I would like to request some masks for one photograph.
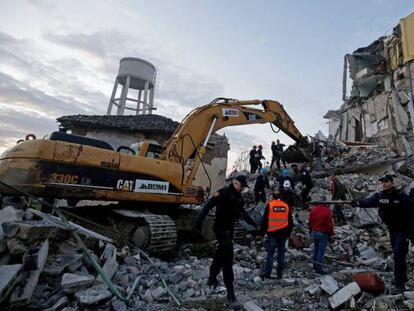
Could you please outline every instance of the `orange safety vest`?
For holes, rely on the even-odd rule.
[[[269,210],[268,227],[267,232],[270,232],[282,229],[288,226],[289,216],[289,207],[287,204],[280,200],[273,200],[269,202]]]

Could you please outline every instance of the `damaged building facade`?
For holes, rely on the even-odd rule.
[[[344,57],[343,88],[343,98],[344,102],[339,110],[329,112],[323,117],[329,119],[329,136],[336,141],[353,142],[370,142],[385,146],[395,151],[399,156],[403,157],[412,155],[414,150],[414,103],[413,98],[414,58],[414,12],[407,17],[402,19],[389,36],[380,37],[368,46],[360,48]],[[351,82],[351,89],[347,93],[347,83],[350,78]]]
[[[108,143],[113,149],[122,152],[128,152],[129,148],[137,152],[145,139],[154,145],[161,146],[165,144],[177,128],[180,123],[161,115],[151,114],[146,115],[79,115],[63,116],[57,119],[60,124],[60,129],[65,132],[71,132],[72,134],[102,140]],[[193,184],[205,187],[210,187],[212,192],[221,188],[225,181],[225,176],[227,165],[227,153],[229,149],[228,139],[224,136],[213,134],[210,138],[207,145],[207,151],[203,159],[205,170],[202,166],[198,170]],[[150,152],[149,156],[156,156],[156,154]]]

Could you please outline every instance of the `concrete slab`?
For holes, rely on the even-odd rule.
[[[20,274],[19,275],[19,284],[14,288],[9,301],[10,305],[17,306],[23,306],[29,304],[33,295],[35,289],[38,283],[40,275],[42,271],[40,270],[36,270],[34,271],[26,271]]]
[[[112,297],[112,293],[107,289],[106,285],[99,285],[85,290],[79,291],[75,293],[75,297],[76,299],[81,305],[86,306],[98,305],[99,304],[105,302],[111,298]]]
[[[62,276],[61,285],[62,288],[65,293],[74,293],[87,288],[93,284],[95,280],[94,276],[88,275],[83,275],[70,273],[66,273]]]
[[[354,296],[361,292],[360,288],[356,282],[352,282],[342,288],[330,297],[329,298],[329,303],[332,309],[336,309],[337,308],[343,304],[348,301]]]
[[[13,288],[17,280],[17,277],[19,272],[23,266],[22,264],[16,264],[14,265],[4,265],[0,267],[0,303],[6,298]]]
[[[243,307],[244,307],[244,310],[249,311],[263,311],[263,309],[258,306],[252,301],[249,301],[245,303]]]
[[[321,288],[327,293],[330,295],[331,295],[336,292],[339,288],[338,283],[332,276],[328,275],[323,277],[320,279],[321,284],[320,287]]]

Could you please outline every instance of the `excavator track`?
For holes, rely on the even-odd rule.
[[[126,224],[118,229],[125,231],[122,227],[126,228],[131,226],[132,222],[134,225],[134,229],[127,232],[135,244],[139,247],[145,249],[151,256],[164,256],[172,253],[175,249],[177,241],[177,230],[174,222],[168,215],[159,215],[131,210],[125,209],[113,209],[113,212],[124,217],[123,223]]]

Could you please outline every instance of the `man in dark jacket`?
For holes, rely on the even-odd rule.
[[[258,145],[257,148],[255,155],[256,167],[257,168],[259,169],[259,173],[263,165],[261,161],[263,159],[265,159],[262,152],[263,152],[263,148],[262,145]]]
[[[277,140],[276,142],[272,141],[271,147],[272,155],[272,159],[270,167],[272,168],[275,161],[278,169],[279,171],[281,167],[280,164],[281,159],[282,161],[285,169],[286,167],[286,163],[282,156],[283,152],[283,149],[285,145],[279,142],[281,141]]]
[[[319,172],[322,168],[321,155],[322,157],[322,148],[319,143],[319,140],[315,139],[313,145],[313,154],[315,162],[314,161],[315,167],[315,171]]]
[[[405,290],[405,283],[408,281],[407,276],[407,266],[406,259],[409,244],[408,239],[414,242],[414,210],[409,197],[401,190],[397,190],[394,186],[392,175],[386,175],[380,179],[383,189],[382,191],[362,200],[352,201],[352,206],[359,206],[364,208],[375,207],[379,207],[379,215],[382,220],[388,227],[394,258],[394,268],[395,292],[400,292]]]
[[[235,307],[239,305],[234,292],[234,276],[232,267],[233,261],[233,236],[235,223],[237,219],[241,217],[249,224],[258,229],[257,224],[252,220],[243,207],[244,202],[241,196],[241,192],[244,187],[248,187],[245,176],[239,175],[233,180],[232,184],[217,191],[206,203],[198,216],[193,230],[198,233],[200,232],[202,223],[209,212],[215,205],[216,209],[213,230],[218,242],[218,246],[212,263],[210,267],[210,271],[208,281],[209,286],[218,286],[217,276],[222,268],[224,281],[227,291],[227,297],[230,305]]]
[[[258,147],[254,146],[253,147],[251,151],[250,149],[249,155],[250,173],[253,174],[254,174],[257,168],[257,165],[255,157],[257,149],[256,148]]]
[[[254,189],[255,201],[256,205],[259,201],[266,203],[266,188],[270,189],[269,179],[268,179],[267,175],[268,171],[266,168],[262,168],[260,171],[261,174],[257,177],[255,182]]]
[[[304,205],[309,201],[309,194],[313,186],[313,182],[310,173],[310,168],[306,166],[303,166],[300,172],[300,180],[302,184],[303,188],[301,194],[303,206]]]
[[[273,257],[277,247],[277,277],[281,280],[285,263],[285,244],[291,233],[293,228],[293,220],[290,206],[286,202],[282,201],[279,193],[273,193],[273,199],[269,203],[265,211],[260,228],[260,232],[262,235],[267,234],[267,255],[266,264],[261,274],[261,278],[270,278],[273,265]]]

